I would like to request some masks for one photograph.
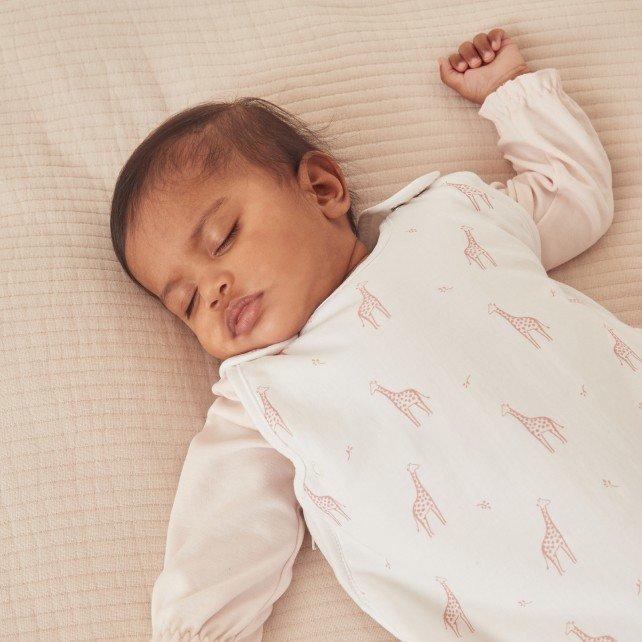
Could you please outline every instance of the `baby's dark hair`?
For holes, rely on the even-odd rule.
[[[229,102],[208,102],[199,104],[171,116],[148,135],[133,152],[121,170],[115,184],[111,205],[110,227],[113,247],[120,264],[131,279],[152,296],[157,297],[136,280],[125,260],[125,241],[128,230],[136,226],[138,208],[143,200],[156,186],[169,182],[174,172],[189,172],[199,180],[206,179],[230,166],[237,155],[272,174],[280,185],[296,176],[301,159],[306,152],[316,149],[340,163],[320,135],[300,119],[270,101],[256,97],[241,97]],[[348,187],[351,203],[347,215],[351,230],[357,235],[355,212],[358,208],[358,195]]]

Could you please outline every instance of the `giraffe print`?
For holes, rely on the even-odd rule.
[[[474,206],[477,211],[481,210],[475,199],[476,196],[481,198],[481,199],[490,209],[494,209],[489,200],[489,196],[483,191],[478,188],[462,183],[453,183],[445,180],[446,184],[456,188],[457,189],[467,196]]]
[[[641,361],[640,357],[615,333],[613,329],[604,324],[609,332],[615,340],[613,348],[614,353],[619,360],[620,365],[628,364],[635,373],[637,370],[629,357],[632,356]]]
[[[313,492],[307,484],[304,477],[303,488],[315,505],[328,515],[340,526],[341,524],[339,521],[331,511],[336,511],[348,520],[351,518],[344,512],[345,505],[340,503],[331,496],[327,495],[319,495]]]
[[[584,642],[618,642],[614,637],[607,635],[594,636],[590,636],[579,629],[575,623],[569,620],[566,627],[566,635],[573,633],[581,640]]]
[[[387,389],[382,386],[376,380],[370,380],[370,395],[379,392],[386,397],[418,427],[422,424],[413,415],[410,407],[415,404],[430,415],[432,411],[421,398],[422,397],[429,399],[430,397],[421,393],[413,388],[405,389],[401,391],[397,392]]]
[[[418,533],[422,525],[430,538],[434,534],[431,529],[426,516],[431,512],[435,514],[441,522],[445,525],[446,521],[437,506],[432,497],[422,484],[418,477],[417,472],[418,464],[409,463],[406,468],[410,473],[416,492],[416,497],[413,503],[412,511],[416,524]]]
[[[502,416],[508,414],[512,415],[521,422],[528,431],[553,454],[554,450],[545,438],[544,433],[550,432],[561,441],[565,443],[568,442],[564,435],[558,430],[565,427],[546,416],[539,416],[529,417],[522,414],[506,403],[502,403],[501,408]]]
[[[465,225],[461,225],[460,228],[465,232],[468,243],[467,247],[464,250],[464,254],[468,260],[468,264],[472,265],[473,259],[482,269],[486,269],[480,258],[480,255],[486,257],[495,267],[497,265],[491,256],[477,241],[472,234],[472,230],[475,229]]]
[[[292,435],[291,431],[288,428],[278,412],[267,398],[267,390],[270,388],[266,386],[257,386],[256,390],[263,405],[263,413],[268,424],[275,434],[278,434],[276,430],[277,426],[283,428],[288,434]]]
[[[546,562],[546,569],[550,568],[548,562],[551,561],[561,576],[564,571],[557,556],[558,550],[561,548],[569,557],[573,563],[576,563],[576,559],[559,530],[553,522],[548,512],[548,506],[551,500],[539,498],[537,503],[542,513],[545,524],[545,534],[541,545],[541,549]]]
[[[472,634],[475,630],[466,616],[459,602],[448,585],[446,579],[438,576],[435,578],[443,587],[446,593],[447,601],[443,616],[444,625],[455,633],[456,637],[462,637],[458,628],[458,620],[461,618],[468,627]]]
[[[282,427],[288,434],[293,435],[283,421],[280,415],[273,405],[267,398],[267,391],[270,388],[266,386],[257,386],[256,390],[264,406],[264,415],[269,425],[275,434],[277,434],[276,427]],[[331,517],[338,525],[342,525],[330,511],[336,510],[349,520],[350,518],[342,509],[343,505],[330,496],[326,495],[316,495],[304,481],[303,486],[305,491],[315,504],[318,507]]]
[[[528,334],[533,331],[537,331],[547,338],[552,341],[554,339],[548,335],[543,328],[551,329],[534,317],[520,317],[514,316],[503,310],[493,303],[490,303],[488,309],[489,314],[496,312],[505,319],[519,332],[537,348],[540,348],[539,344]]]
[[[364,326],[364,320],[369,322],[376,330],[379,326],[374,318],[373,311],[376,309],[380,310],[386,317],[390,318],[390,314],[377,297],[368,291],[365,286],[366,281],[356,284],[357,289],[362,293],[363,300],[358,309],[357,314],[363,326]]]

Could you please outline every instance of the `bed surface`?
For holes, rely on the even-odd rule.
[[[135,146],[166,117],[198,102],[254,95],[269,99],[324,131],[364,209],[382,200],[421,174],[471,169],[488,182],[512,177],[512,167],[498,154],[496,129],[468,102],[440,82],[436,61],[479,32],[501,26],[518,43],[531,70],[558,67],[565,89],[589,115],[612,163],[616,218],[605,236],[584,253],[549,273],[592,297],[630,325],[642,326],[642,98],[639,37],[642,5],[631,0],[454,3],[443,0],[302,1],[162,2],[120,0],[111,6],[94,1],[8,0],[0,5],[0,171],[2,215],[1,262],[2,382],[0,477],[0,640],[147,640],[151,633],[149,610],[151,588],[162,567],[167,522],[188,443],[204,422],[219,367],[181,322],[127,279],[112,251],[108,210],[116,175]],[[306,534],[289,589],[277,602],[264,630],[265,641],[362,641],[395,639],[352,602]]]

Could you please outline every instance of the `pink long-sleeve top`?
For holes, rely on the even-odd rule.
[[[203,429],[193,437],[186,456],[169,521],[163,570],[153,586],[151,608],[153,633],[152,642],[223,641],[259,641],[274,604],[291,583],[293,563],[304,538],[305,524],[301,508],[293,491],[294,465],[266,442],[239,401],[229,381],[224,376],[211,387],[216,397],[209,409]],[[504,184],[497,181],[489,184],[519,202],[533,218],[540,233],[542,263],[547,271],[585,251],[604,234],[612,222],[614,211],[610,162],[586,113],[563,90],[558,70],[549,68],[518,76],[502,85],[487,97],[477,113],[495,123],[499,136],[498,146],[518,174]]]

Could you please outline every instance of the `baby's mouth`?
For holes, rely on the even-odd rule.
[[[263,291],[233,300],[228,306],[226,313],[226,321],[229,329],[234,337],[250,331],[255,324],[261,310],[262,304],[262,297]]]

